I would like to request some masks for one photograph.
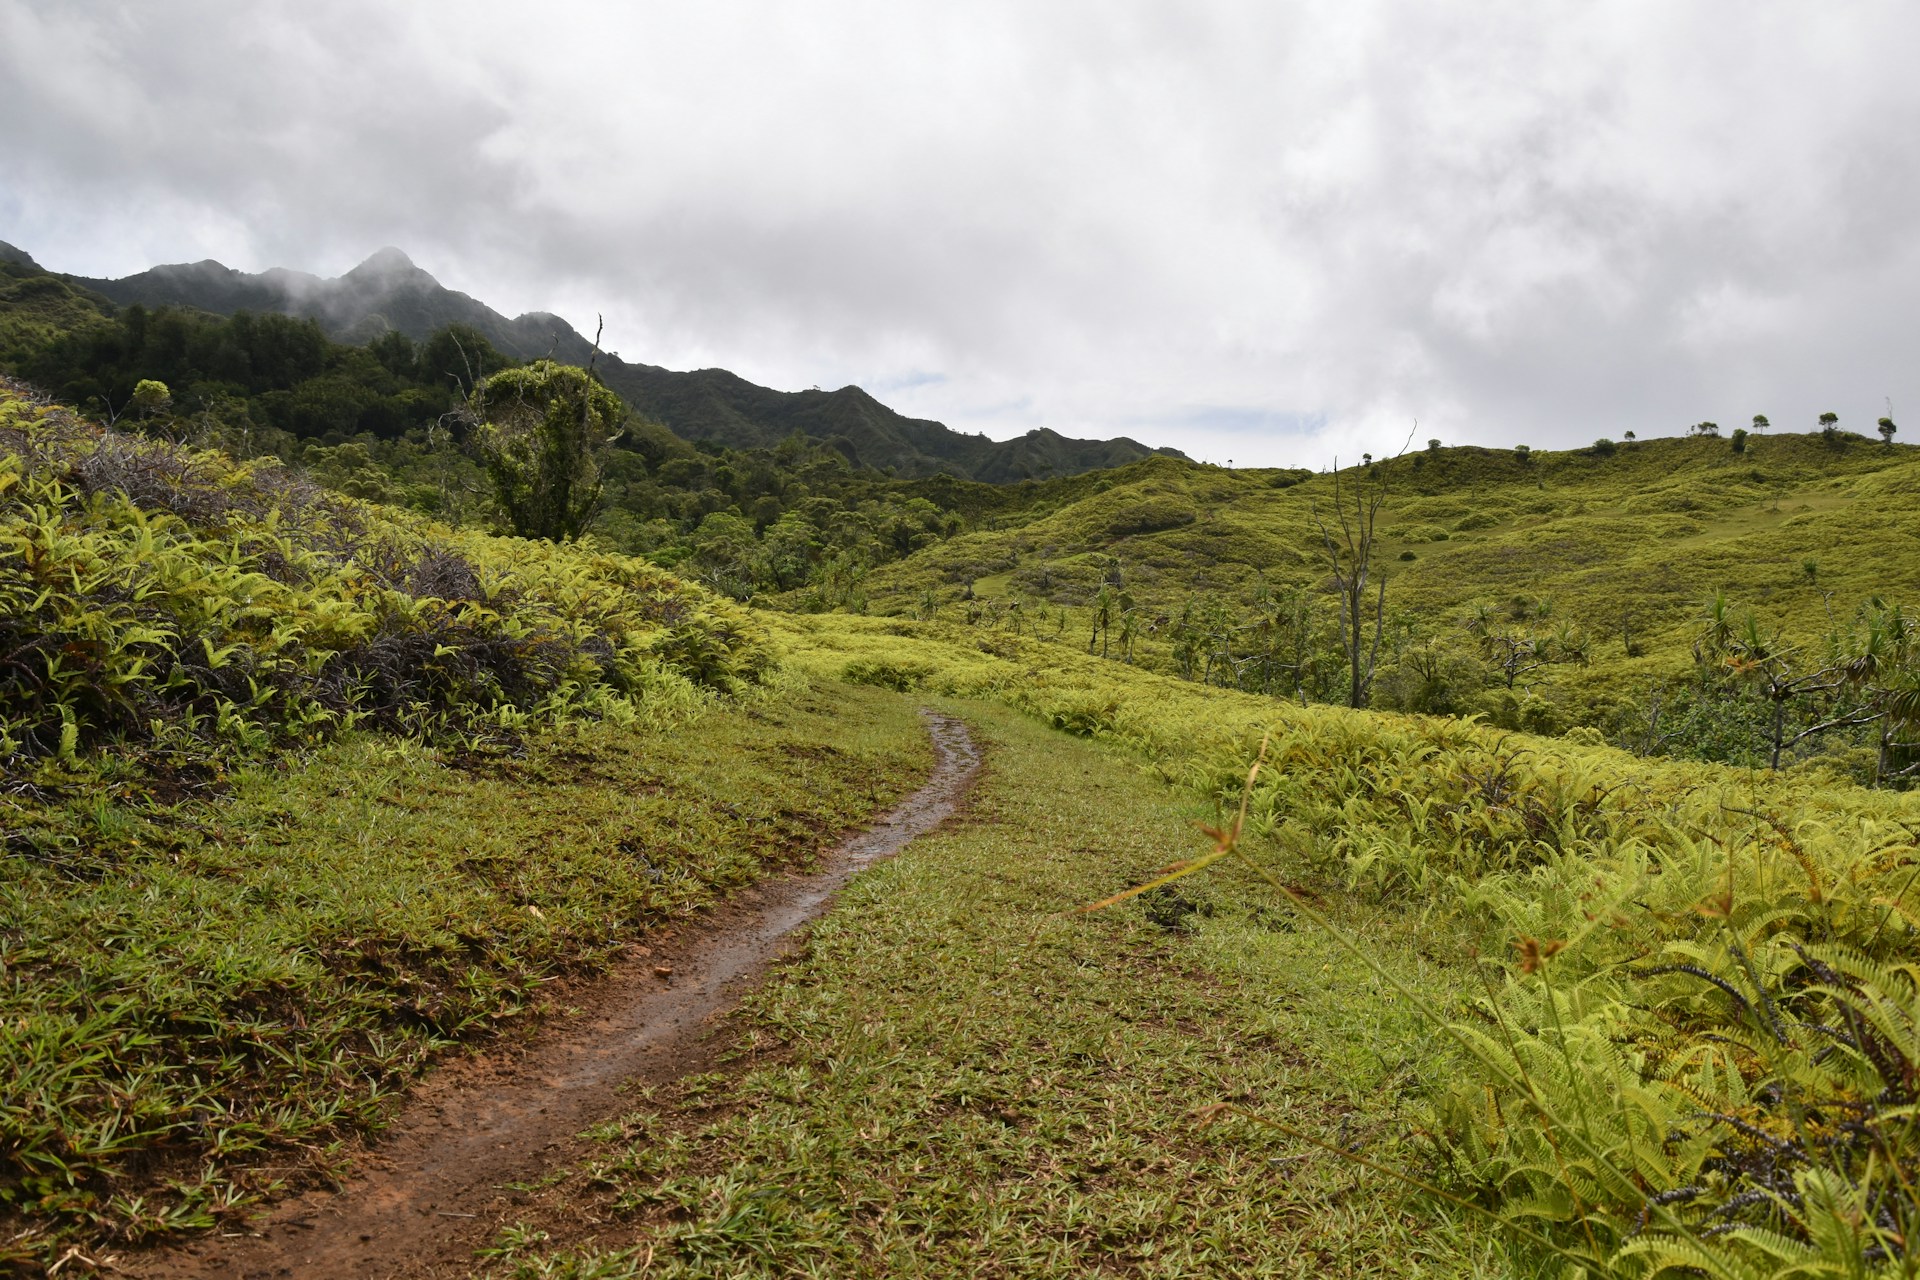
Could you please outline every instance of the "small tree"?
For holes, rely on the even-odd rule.
[[[1506,689],[1511,690],[1522,677],[1549,664],[1549,659],[1540,641],[1523,633],[1493,632],[1483,636],[1482,647],[1487,663],[1504,681]]]
[[[1338,535],[1316,507],[1314,513],[1339,601],[1340,638],[1349,673],[1348,706],[1355,708],[1367,707],[1384,627],[1385,572],[1373,568],[1376,518],[1387,496],[1391,460],[1354,477],[1349,486],[1335,464],[1333,505]],[[1374,588],[1372,601],[1368,600],[1370,583]]]
[[[1120,611],[1119,594],[1112,586],[1103,582],[1097,590],[1092,601],[1090,634],[1088,644],[1088,654],[1094,653],[1096,643],[1100,644],[1100,652],[1103,657],[1107,654],[1107,637],[1116,614]]]
[[[1890,448],[1897,429],[1896,425],[1890,417],[1882,417],[1878,419],[1877,429],[1886,446]]]
[[[1763,432],[1770,428],[1770,422],[1765,414],[1754,414],[1751,421],[1751,429],[1756,432]]]
[[[1708,421],[1701,421],[1691,427],[1692,434],[1703,437],[1718,437],[1720,429],[1716,422]]]
[[[1764,701],[1767,711],[1759,730],[1769,769],[1779,770],[1784,754],[1804,741],[1832,732],[1866,725],[1880,718],[1882,711],[1861,695],[1844,662],[1834,661],[1807,671],[1799,667],[1800,652],[1763,627],[1750,610],[1737,624],[1727,617],[1724,596],[1717,596],[1710,610],[1710,623],[1695,651],[1720,665],[1732,681],[1749,686]]]
[[[128,406],[143,419],[165,412],[171,407],[172,399],[170,390],[164,382],[144,378],[137,383]]]
[[[1839,439],[1838,422],[1838,414],[1831,412],[1825,412],[1819,415],[1818,422],[1823,439],[1830,444],[1837,444]]]
[[[1735,428],[1731,437],[1731,443],[1732,451],[1737,454],[1742,454],[1746,452],[1749,433],[1745,428]]]
[[[481,425],[475,434],[476,447],[503,510],[516,535],[560,541],[579,537],[591,522],[601,498],[600,455],[624,430],[626,407],[619,397],[592,378],[587,369],[544,360],[494,374],[477,387],[468,406]]]

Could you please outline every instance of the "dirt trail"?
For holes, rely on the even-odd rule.
[[[247,1235],[208,1239],[119,1263],[124,1272],[157,1280],[181,1278],[343,1280],[464,1276],[474,1268],[473,1250],[491,1242],[501,1224],[515,1220],[516,1197],[503,1184],[532,1180],[569,1158],[579,1131],[624,1110],[618,1090],[625,1081],[661,1082],[710,1067],[718,1050],[705,1036],[714,1015],[731,1008],[791,939],[857,873],[953,815],[975,778],[980,758],[962,722],[928,714],[937,758],[930,781],[871,827],[845,841],[811,874],[772,877],[740,892],[706,916],[678,929],[592,987],[569,999],[584,1012],[546,1025],[526,1050],[451,1063],[424,1082],[387,1134],[362,1162],[361,1174],[339,1192],[311,1192],[282,1203]]]

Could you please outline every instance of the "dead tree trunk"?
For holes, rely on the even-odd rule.
[[[1336,465],[1334,472],[1334,525],[1330,526],[1317,508],[1314,513],[1339,601],[1339,619],[1343,652],[1350,678],[1348,706],[1358,709],[1368,705],[1384,624],[1385,572],[1373,566],[1376,519],[1387,495],[1387,462],[1372,467],[1347,482]]]

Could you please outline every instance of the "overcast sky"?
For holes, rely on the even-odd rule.
[[[1311,466],[1416,439],[1552,447],[1770,415],[1777,428],[1808,429],[1823,409],[1867,432],[1890,400],[1920,427],[1920,74],[1920,5],[1752,0],[1628,3],[982,3],[546,4],[70,3],[0,0],[0,234],[54,269],[105,277],[207,256],[249,271],[279,264],[335,276],[385,244],[501,311],[555,310],[587,332],[603,311],[610,349],[673,369],[718,365],[780,389],[859,383],[900,410],[1002,438],[1042,425],[1078,436],[1130,435],[1217,461]]]

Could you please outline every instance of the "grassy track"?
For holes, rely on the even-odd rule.
[[[987,746],[988,769],[968,814],[861,878],[816,930],[808,956],[777,976],[742,1016],[738,1070],[661,1089],[605,1135],[605,1156],[547,1190],[525,1230],[507,1232],[493,1274],[508,1276],[939,1276],[1507,1274],[1496,1250],[1453,1225],[1408,1211],[1392,1184],[1305,1144],[1240,1121],[1202,1125],[1195,1109],[1229,1100],[1383,1159],[1408,1158],[1402,1097],[1440,1069],[1412,1020],[1367,975],[1259,890],[1225,875],[1093,915],[1062,915],[1196,849],[1195,809],[1123,756],[985,703],[945,702]],[[1428,987],[1406,920],[1352,915],[1346,923],[1406,960],[1408,979]]]
[[[923,724],[893,696],[840,686],[826,696],[798,680],[753,705],[712,708],[665,730],[574,724],[532,736],[523,755],[453,762],[403,739],[356,736],[306,757],[240,772],[224,799],[171,808],[119,803],[92,789],[24,811],[0,798],[6,841],[0,852],[0,1265],[46,1257],[67,1238],[119,1244],[171,1230],[205,1228],[382,1115],[385,1101],[440,1046],[506,1024],[539,1006],[541,985],[560,973],[593,971],[611,950],[753,876],[764,862],[804,856],[918,782],[931,762]]]

